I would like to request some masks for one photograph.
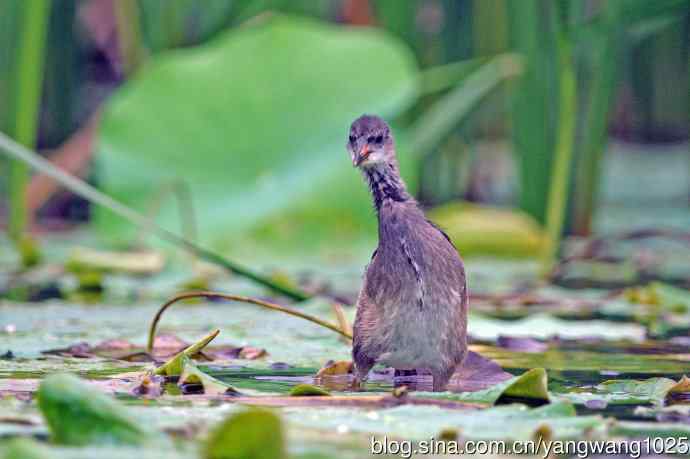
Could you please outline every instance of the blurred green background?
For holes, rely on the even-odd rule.
[[[547,267],[557,256],[563,237],[642,225],[686,224],[689,189],[690,3],[686,0],[86,0],[4,0],[0,4],[0,130],[127,205],[155,219],[161,226],[219,251],[245,257],[265,253],[305,254],[327,258],[374,246],[376,223],[364,183],[350,164],[344,147],[350,121],[364,112],[379,114],[393,124],[406,181],[435,220],[450,232],[462,253],[541,257]],[[20,162],[2,159],[0,220],[17,247],[26,247],[27,233],[58,230],[89,222],[107,244],[124,248],[151,239],[128,222],[68,191]],[[658,210],[674,208],[674,217],[664,220]]]

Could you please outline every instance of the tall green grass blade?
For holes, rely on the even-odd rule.
[[[114,213],[139,228],[150,231],[161,239],[191,253],[204,260],[217,265],[235,274],[246,278],[297,301],[308,299],[311,295],[299,289],[284,285],[259,274],[248,268],[228,260],[184,238],[157,225],[148,218],[98,190],[82,180],[58,168],[36,153],[14,141],[6,135],[0,132],[0,150],[10,157],[14,161],[19,161],[52,178],[74,193]]]
[[[153,53],[175,47],[197,44],[207,39],[242,14],[247,7],[248,0],[205,0],[201,3],[197,0],[138,0],[142,30],[142,36],[149,50]],[[268,7],[270,2],[265,0],[261,1],[251,1],[252,11],[256,14]]]
[[[377,22],[386,29],[392,32],[406,41],[410,46],[415,47],[418,53],[420,50],[420,44],[419,35],[416,22],[418,10],[421,2],[418,0],[410,0],[402,2],[395,0],[373,0],[371,2]]]
[[[686,11],[690,8],[690,2],[687,0],[656,0],[652,1],[646,0],[616,0],[612,2],[610,0],[605,3],[620,3],[616,6],[620,9],[620,18],[624,25],[631,25],[638,21],[647,21],[651,18],[670,13],[676,13]],[[611,5],[606,6],[611,8]]]
[[[584,124],[581,136],[580,155],[576,172],[573,202],[573,232],[584,236],[590,233],[600,181],[601,159],[607,143],[609,114],[612,106],[617,78],[619,61],[618,57],[623,39],[624,30],[620,19],[622,2],[607,2],[603,14],[606,25],[603,31],[584,43],[592,49],[591,60],[588,67],[590,79],[587,83],[587,95]]]
[[[15,71],[16,66],[15,62],[17,57],[16,48],[16,38],[18,34],[19,26],[19,11],[22,4],[17,0],[0,2],[0,64],[0,107],[0,129],[7,132],[13,129],[13,108],[14,80],[17,76]]]
[[[45,39],[50,8],[50,0],[25,0],[19,8],[20,25],[18,31],[18,41],[15,48],[17,54],[14,62],[16,66],[14,78],[14,120],[11,130],[12,135],[18,142],[31,148],[35,145],[38,126],[38,115],[42,89]],[[20,242],[25,233],[28,220],[28,213],[26,199],[26,188],[29,177],[29,169],[23,162],[14,160],[9,165],[9,189],[10,201],[9,224],[9,236],[16,242]]]
[[[425,95],[446,90],[455,86],[464,79],[471,73],[487,62],[489,58],[480,57],[480,58],[471,59],[439,65],[423,70],[420,76],[420,94]]]
[[[47,148],[53,148],[63,143],[77,129],[82,117],[84,104],[79,92],[81,82],[85,74],[88,63],[82,58],[81,37],[79,33],[78,3],[71,0],[51,0],[52,5],[48,27],[47,46],[45,53],[45,64],[42,103],[42,111],[50,116],[42,118],[41,131],[41,143]]]
[[[472,35],[472,39],[474,52],[481,56],[491,55],[507,51],[509,40],[508,14],[506,0],[473,0],[472,5],[473,26]]]
[[[419,155],[423,155],[432,150],[449,135],[454,128],[475,108],[478,103],[502,82],[518,75],[522,72],[522,62],[519,56],[515,54],[503,54],[493,58],[469,74],[451,91],[436,102],[418,118],[412,129],[412,151]]]
[[[145,55],[141,33],[141,24],[139,6],[137,0],[119,0],[113,4],[115,12],[118,36],[118,42],[120,55],[123,65],[124,74],[128,76],[131,75],[143,60]]]
[[[548,274],[558,254],[562,237],[568,202],[569,183],[572,170],[572,162],[575,139],[577,103],[577,88],[576,75],[572,47],[557,12],[553,12],[553,21],[556,26],[558,39],[557,49],[558,53],[559,79],[559,110],[557,140],[555,148],[555,154],[548,193],[548,203],[546,217],[547,240],[542,258],[542,274]]]
[[[522,77],[513,89],[514,98],[512,108],[512,138],[518,166],[520,187],[519,204],[521,208],[543,224],[546,218],[547,197],[552,169],[553,153],[558,116],[558,76],[555,47],[557,40],[550,24],[543,18],[544,12],[555,6],[550,3],[540,0],[508,1],[511,34],[514,49],[523,55],[525,60],[525,70]]]

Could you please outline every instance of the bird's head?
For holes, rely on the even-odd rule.
[[[381,118],[371,115],[362,115],[353,122],[350,129],[347,149],[351,156],[354,167],[368,168],[383,163],[395,163],[395,155],[393,141],[389,126]]]

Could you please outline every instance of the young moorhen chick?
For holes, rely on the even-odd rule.
[[[379,243],[367,268],[357,304],[353,341],[353,359],[355,367],[355,385],[364,380],[375,362],[401,370],[425,369],[433,375],[433,391],[444,391],[455,369],[461,364],[467,352],[466,336],[468,299],[464,265],[448,236],[426,218],[415,199],[408,193],[399,173],[393,138],[388,125],[378,117],[364,114],[351,125],[347,147],[355,167],[359,168],[368,182],[378,218]]]

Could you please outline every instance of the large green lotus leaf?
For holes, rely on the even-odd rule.
[[[135,77],[114,95],[103,114],[97,150],[99,183],[108,194],[143,212],[157,191],[175,181],[183,180],[190,185],[202,242],[224,248],[242,248],[243,235],[255,235],[263,243],[281,240],[282,246],[306,243],[312,246],[328,241],[333,245],[376,234],[370,199],[358,173],[353,169],[345,147],[350,122],[363,113],[375,113],[391,120],[416,100],[417,69],[412,53],[400,41],[376,29],[333,26],[310,19],[277,15],[254,24],[232,29],[203,46],[164,53],[152,58]],[[134,228],[105,211],[96,210],[97,225],[105,235],[120,242],[129,241]],[[180,225],[176,206],[169,195],[158,215],[158,222],[177,232]],[[413,169],[409,155],[401,155],[403,174]]]

